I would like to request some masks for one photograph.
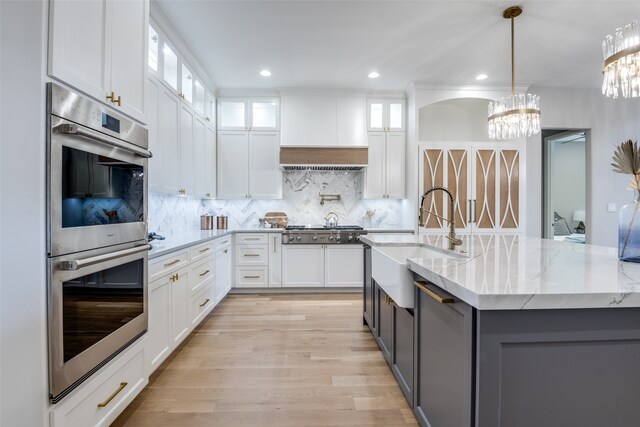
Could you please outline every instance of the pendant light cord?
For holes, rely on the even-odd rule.
[[[515,96],[515,46],[514,37],[515,39],[514,33],[515,35],[514,26],[514,19],[516,18],[512,16],[510,19],[511,21],[511,45],[512,79],[512,96]]]

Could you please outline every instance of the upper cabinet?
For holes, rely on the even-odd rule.
[[[405,103],[404,99],[369,99],[367,103],[367,129],[370,131],[405,131]]]
[[[282,96],[282,138],[281,145],[286,146],[367,146],[365,121],[366,117],[366,103],[364,95],[291,94]]]
[[[50,76],[54,77],[144,123],[145,89],[147,70],[147,36],[149,4],[147,0],[135,1],[100,0],[83,2],[68,0],[50,0],[50,24],[48,70]]]
[[[279,100],[275,98],[220,98],[218,101],[218,130],[279,130]]]

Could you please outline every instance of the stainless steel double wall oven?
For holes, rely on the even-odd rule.
[[[50,397],[55,403],[110,359],[144,333],[147,328],[147,263],[149,246],[147,242],[147,194],[148,132],[143,126],[94,101],[50,82],[47,86],[47,182],[48,317]]]

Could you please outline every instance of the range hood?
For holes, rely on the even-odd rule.
[[[280,166],[285,170],[352,170],[354,171],[361,170],[367,166],[368,162],[368,147],[334,147],[285,146],[280,148]]]

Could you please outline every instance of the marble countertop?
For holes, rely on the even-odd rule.
[[[493,310],[524,309],[556,309],[640,307],[640,264],[618,261],[616,248],[570,243],[508,234],[463,236],[462,257],[446,256],[447,241],[443,235],[416,235],[370,234],[361,238],[363,242],[373,246],[392,246],[417,245],[440,249],[443,253],[442,257],[408,259],[407,266],[414,272],[478,309]]]

